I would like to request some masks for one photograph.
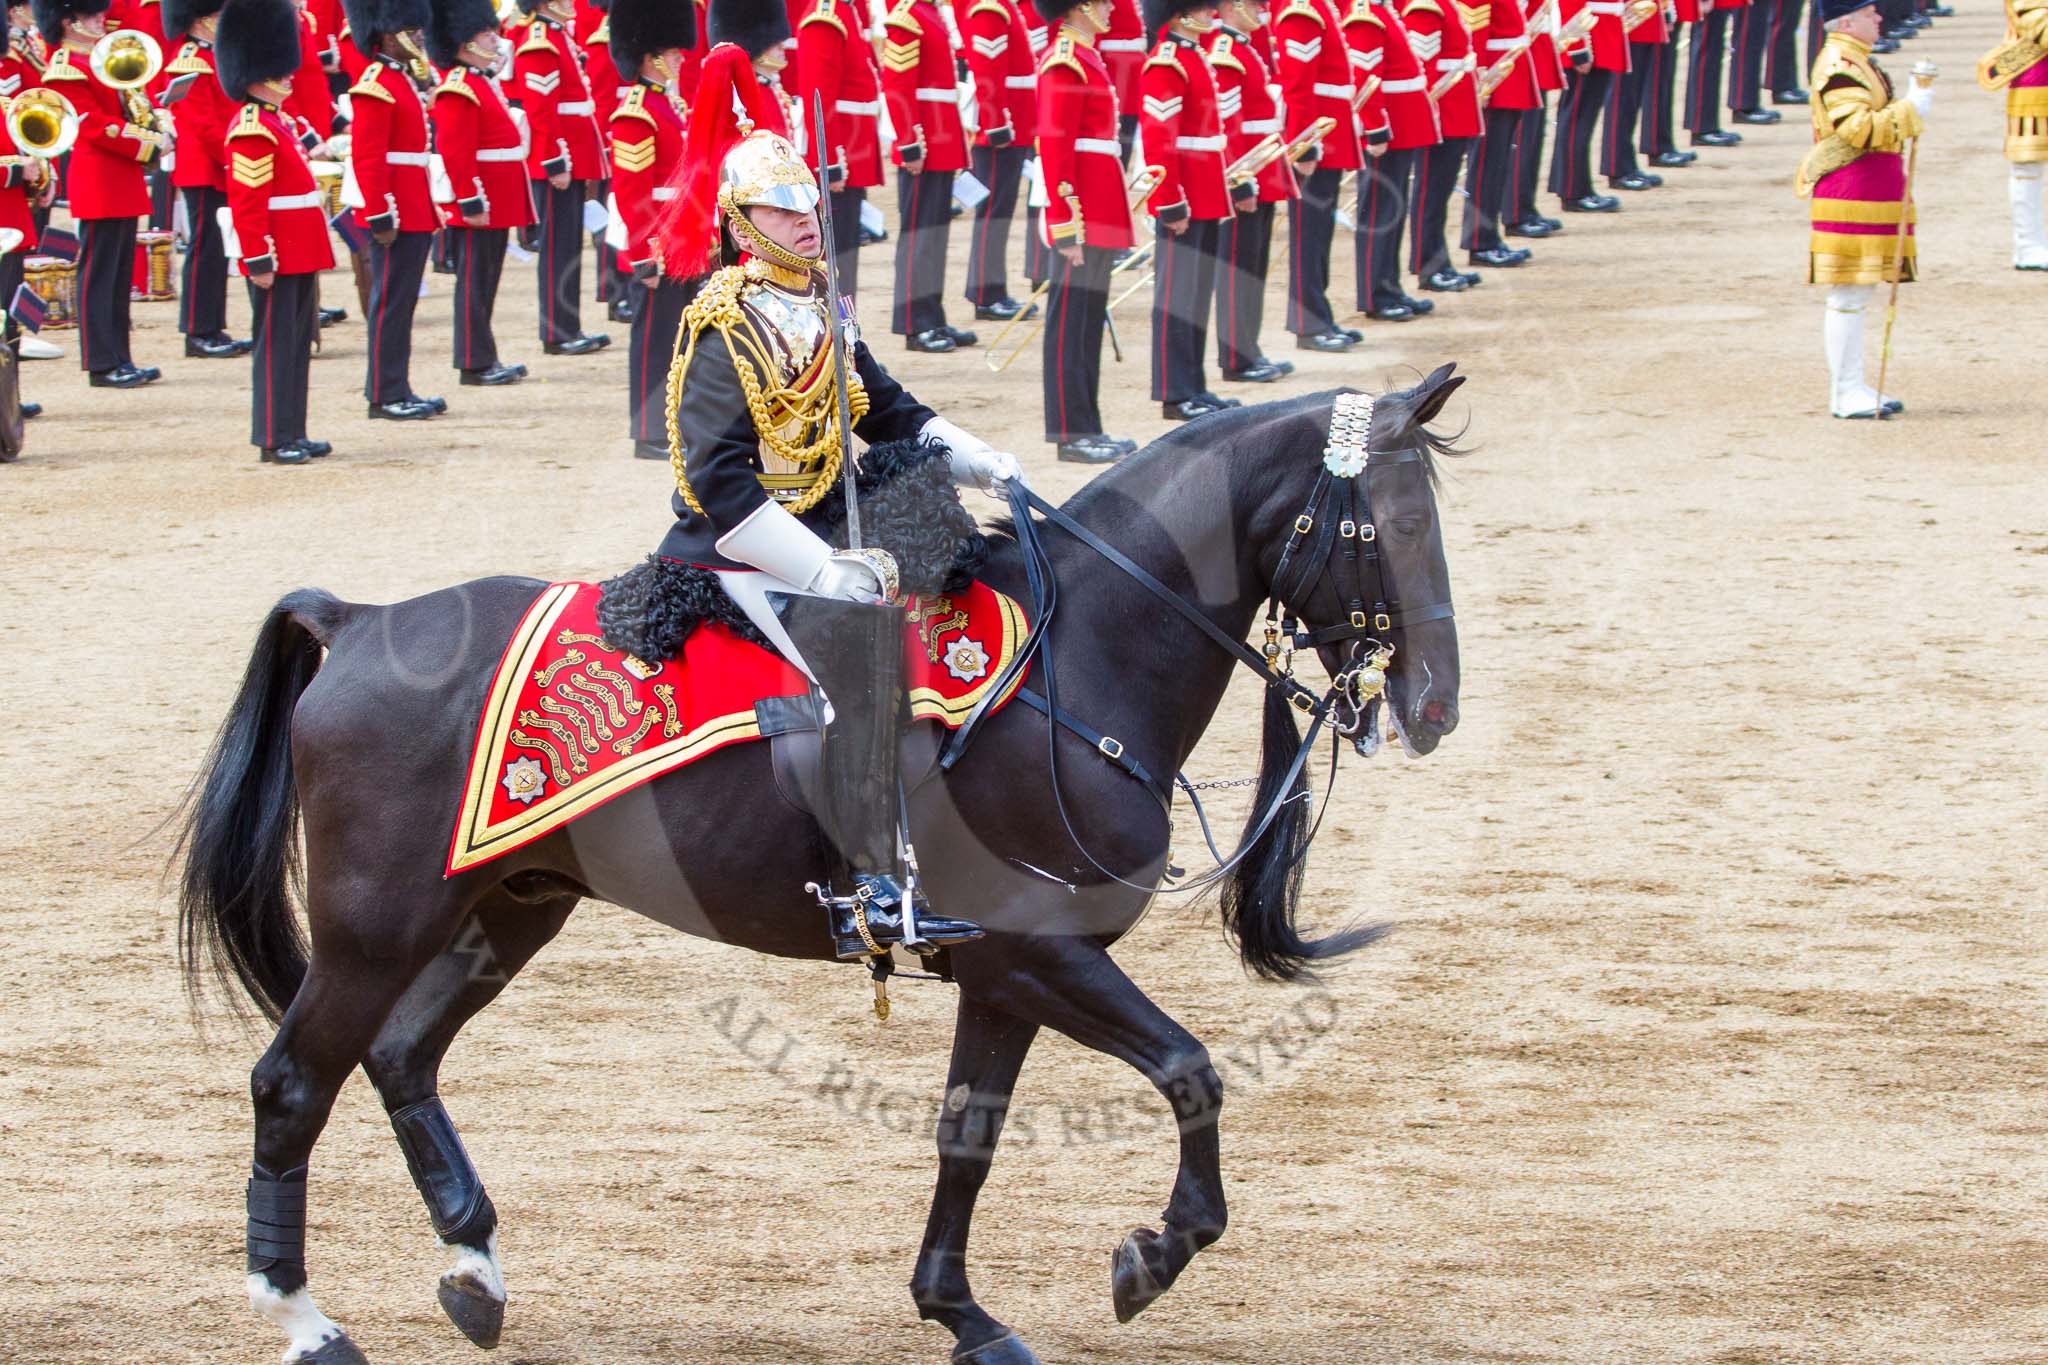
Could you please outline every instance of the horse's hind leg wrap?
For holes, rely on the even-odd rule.
[[[245,1239],[249,1274],[264,1274],[278,1291],[286,1294],[306,1284],[304,1255],[307,1167],[302,1165],[279,1176],[256,1164],[247,1185],[247,1218]]]
[[[413,1181],[429,1211],[435,1233],[444,1243],[483,1247],[498,1225],[494,1208],[438,1095],[391,1112],[390,1119]]]

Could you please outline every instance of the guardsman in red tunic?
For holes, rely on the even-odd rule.
[[[1461,241],[1472,265],[1507,267],[1527,262],[1530,252],[1507,246],[1501,234],[1502,213],[1506,205],[1516,137],[1527,111],[1541,108],[1543,94],[1538,84],[1521,0],[1488,0],[1466,11],[1481,79],[1496,81],[1484,105],[1482,137],[1473,151]]]
[[[1456,270],[1450,259],[1446,233],[1449,200],[1458,183],[1459,174],[1483,129],[1475,80],[1476,62],[1468,30],[1457,0],[1409,0],[1401,13],[1414,51],[1433,92],[1439,91],[1436,110],[1441,137],[1437,143],[1419,150],[1410,218],[1411,236],[1410,263],[1424,290],[1459,293],[1482,282],[1478,272]],[[1523,258],[1505,258],[1499,263],[1522,264]]]
[[[0,97],[10,98],[29,88],[42,84],[43,71],[47,61],[47,51],[40,36],[35,30],[29,0],[8,6],[8,41],[4,51],[0,51]]]
[[[1675,28],[1666,22],[1669,0],[1631,0],[1623,17],[1628,45],[1628,67],[1610,84],[1602,124],[1601,147],[1601,171],[1612,189],[1642,191],[1662,186],[1662,177],[1643,170],[1636,157],[1636,132],[1640,123],[1647,134],[1652,112],[1648,99],[1659,63],[1659,52],[1675,39]]]
[[[1010,294],[1006,274],[1008,248],[1023,171],[1036,140],[1035,58],[1030,49],[1029,31],[1015,0],[954,0],[968,67],[975,85],[978,123],[971,155],[972,173],[990,192],[975,209],[966,280],[966,295],[979,320],[1008,321],[1026,308]]]
[[[81,362],[94,387],[135,388],[159,379],[161,370],[135,366],[130,349],[130,305],[138,218],[151,211],[144,166],[162,150],[167,140],[154,128],[134,124],[121,92],[100,82],[90,71],[89,52],[105,31],[106,0],[36,0],[35,13],[38,30],[53,50],[44,74],[45,83],[67,99],[79,115],[78,133],[70,155],[66,192],[82,238],[77,268]]]
[[[667,377],[687,297],[684,281],[665,276],[655,224],[676,191],[670,183],[682,158],[686,129],[685,111],[673,87],[683,51],[695,40],[695,21],[690,7],[667,0],[611,0],[610,43],[615,60],[638,76],[617,104],[609,124],[612,185],[626,240],[622,254],[636,293],[629,342],[628,382],[629,422],[636,457],[667,462],[669,457],[665,401]]]
[[[1824,341],[1831,379],[1830,411],[1835,418],[1870,419],[1903,411],[1903,403],[1877,392],[1864,378],[1864,333],[1866,316],[1878,285],[1916,279],[1917,236],[1907,197],[1905,146],[1923,133],[1933,88],[1917,82],[1902,97],[1871,55],[1882,29],[1878,9],[1868,0],[1820,0],[1829,35],[1810,77],[1813,145],[1799,166],[1794,185],[1812,204],[1808,281],[1827,286]]]
[[[1697,22],[1701,13],[1701,0],[1671,0],[1654,21],[1645,21],[1659,27],[1665,36],[1663,42],[1631,51],[1632,71],[1639,57],[1647,69],[1643,77],[1641,132],[1638,148],[1651,166],[1661,169],[1683,168],[1696,162],[1698,153],[1677,147],[1675,136],[1676,73],[1678,68],[1678,44],[1682,25]]]
[[[1693,146],[1729,147],[1741,143],[1742,135],[1721,128],[1719,110],[1730,27],[1734,12],[1747,6],[1750,0],[1712,0],[1699,21],[1692,29],[1684,126],[1691,132]],[[1617,23],[1621,5],[1618,0],[1610,0],[1614,5]]]
[[[1363,108],[1371,130],[1366,149],[1374,158],[1360,175],[1355,234],[1358,306],[1369,317],[1377,321],[1404,322],[1434,311],[1434,302],[1407,294],[1401,280],[1402,245],[1419,152],[1440,141],[1440,127],[1425,71],[1402,19],[1393,6],[1354,0],[1341,25],[1341,36],[1366,95]]]
[[[1227,147],[1216,84],[1201,43],[1214,22],[1215,0],[1146,0],[1146,20],[1159,39],[1141,74],[1141,137],[1148,163],[1162,167],[1166,175],[1152,197],[1157,231],[1153,264],[1156,284],[1152,322],[1152,394],[1169,420],[1184,421],[1239,405],[1208,391],[1206,377],[1207,326],[1213,308],[1222,226],[1233,214],[1256,209],[1256,184],[1231,185],[1225,176]]]
[[[1097,49],[1110,72],[1119,104],[1119,138],[1125,162],[1130,163],[1138,127],[1141,103],[1140,74],[1150,48],[1147,26],[1141,12],[1140,0],[1111,0],[1110,29],[1097,42]]]
[[[526,167],[539,224],[536,272],[540,340],[547,355],[585,355],[608,346],[609,335],[583,333],[580,316],[583,215],[592,183],[603,178],[605,158],[595,104],[585,79],[580,56],[567,31],[573,17],[572,0],[517,0],[530,21],[515,28],[517,46],[508,93],[526,115],[529,140]]]
[[[12,364],[20,362],[17,341],[19,329],[8,306],[24,280],[26,256],[36,247],[40,235],[36,220],[37,209],[46,208],[55,191],[55,176],[45,159],[20,153],[8,130],[7,119],[15,96],[0,96],[0,233],[11,228],[21,235],[12,249],[0,254],[0,301],[0,336],[14,353]],[[19,406],[24,420],[41,415],[40,405],[23,401]]]
[[[160,11],[173,41],[180,43],[165,69],[170,80],[162,97],[173,118],[176,152],[170,176],[184,203],[189,235],[179,295],[179,324],[186,356],[224,358],[245,355],[251,344],[228,335],[226,304],[228,270],[218,212],[226,206],[226,172],[223,147],[227,126],[240,107],[225,94],[214,72],[213,37],[221,0],[165,0]]]
[[[1733,41],[1734,55],[1728,90],[1729,107],[1736,122],[1752,124],[1774,124],[1783,117],[1765,105],[1763,94],[1767,75],[1775,104],[1806,103],[1803,90],[1798,89],[1797,33],[1802,12],[1807,8],[1808,0],[1754,0],[1735,14]]]
[[[155,43],[166,65],[142,91],[152,105],[162,106],[162,93],[172,78],[168,65],[176,49],[176,43],[167,35],[162,0],[117,0],[109,11],[108,28],[141,33]],[[147,180],[151,196],[150,227],[160,231],[172,226],[172,206],[176,196],[176,185],[163,158],[148,170]]]
[[[2048,164],[2048,0],[2006,0],[2006,42],[1980,62],[1979,81],[1991,89],[2003,87],[2006,93],[2006,130],[2004,153],[2009,165],[2009,201],[2012,225],[2014,269],[2030,271],[2048,270],[2048,229],[2044,229],[2043,176]]]
[[[280,108],[289,95],[300,58],[299,19],[290,0],[227,0],[220,14],[216,42],[217,73],[224,88],[244,99],[227,131],[228,200],[253,314],[252,439],[265,463],[296,464],[330,453],[328,443],[307,439],[307,374],[318,323],[318,275],[334,265],[323,193],[308,164],[296,128]]]
[[[883,25],[882,86],[895,136],[892,155],[898,170],[898,222],[895,289],[890,331],[905,337],[908,350],[943,353],[977,343],[976,334],[948,325],[943,301],[954,175],[968,167],[968,149],[955,74],[955,54],[944,17],[934,0],[897,0]]]
[[[1517,128],[1509,176],[1509,201],[1503,215],[1505,235],[1541,239],[1563,231],[1563,220],[1545,217],[1538,210],[1538,190],[1541,182],[1548,118],[1548,96],[1564,89],[1567,65],[1556,46],[1557,14],[1554,0],[1523,0],[1523,14],[1530,39],[1529,58],[1539,93],[1537,106],[1525,112]]]
[[[837,273],[842,294],[857,298],[861,211],[868,191],[883,184],[880,127],[882,103],[878,65],[858,0],[815,0],[798,24],[799,117],[809,129],[814,97],[822,102],[826,127],[829,204],[836,233]]]
[[[430,18],[427,0],[346,0],[351,47],[369,60],[349,92],[352,113],[350,159],[363,206],[353,210],[357,223],[370,234],[366,395],[370,419],[422,420],[446,409],[440,398],[421,398],[411,386],[410,365],[415,308],[437,221],[431,192],[428,114],[412,67],[425,65],[418,34]]]
[[[1344,174],[1364,162],[1362,130],[1354,105],[1353,63],[1332,0],[1286,0],[1273,19],[1278,79],[1284,93],[1285,137],[1292,142],[1319,117],[1331,117],[1337,124],[1316,155],[1301,162],[1304,181],[1290,220],[1290,280],[1287,327],[1297,335],[1297,349],[1330,352],[1347,351],[1363,336],[1337,327],[1328,296],[1330,261],[1339,191]]]
[[[599,6],[578,0],[572,36],[579,49],[599,128],[609,137],[610,118],[631,81],[619,75],[611,55],[608,0]],[[629,275],[625,272],[612,239],[609,217],[617,212],[611,184],[608,157],[601,164],[601,177],[593,191],[593,200],[607,205],[608,223],[593,236],[597,257],[594,299],[605,304],[611,321],[632,322],[632,294]],[[681,0],[682,6],[695,11],[689,0]]]
[[[781,79],[789,64],[789,46],[795,34],[786,10],[777,0],[709,0],[705,22],[706,40],[712,48],[728,42],[745,50],[766,99],[765,114],[756,126],[805,148],[810,136],[808,121],[797,118],[792,92],[784,87]]]
[[[1267,384],[1293,371],[1293,364],[1267,359],[1260,346],[1265,286],[1276,206],[1297,196],[1294,168],[1284,158],[1266,167],[1256,178],[1256,206],[1251,213],[1236,213],[1222,226],[1216,311],[1219,367],[1225,380]],[[1251,37],[1263,22],[1264,0],[1224,0],[1219,12],[1221,21],[1208,37],[1207,56],[1216,81],[1229,144],[1225,156],[1232,163],[1266,137],[1284,135],[1284,124],[1267,67]]]
[[[1629,48],[1623,29],[1624,0],[1562,0],[1561,12],[1567,24],[1583,9],[1594,15],[1592,33],[1566,54],[1573,67],[1560,105],[1547,189],[1559,197],[1566,212],[1613,212],[1621,208],[1618,198],[1597,193],[1592,182],[1592,140],[1594,127],[1603,112],[1611,85],[1629,66]]]
[[[1098,404],[1110,275],[1117,256],[1136,243],[1119,139],[1120,108],[1112,74],[1098,47],[1111,22],[1111,0],[1034,0],[1037,9],[1056,29],[1039,69],[1037,91],[1040,159],[1048,200],[1042,222],[1057,259],[1052,268],[1043,336],[1044,432],[1063,462],[1110,463],[1136,448],[1134,442],[1105,435]]]
[[[455,267],[453,356],[462,384],[493,386],[519,382],[526,374],[526,366],[502,364],[490,322],[510,231],[535,223],[526,167],[527,148],[490,71],[504,60],[504,44],[490,0],[433,0],[426,36],[428,57],[445,75],[431,96],[430,111],[436,148],[443,159],[453,199],[447,206],[443,229],[451,243]]]

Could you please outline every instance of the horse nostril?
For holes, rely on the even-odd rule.
[[[1455,724],[1455,714],[1446,702],[1440,699],[1434,699],[1427,702],[1422,709],[1422,720],[1431,727],[1446,732]]]

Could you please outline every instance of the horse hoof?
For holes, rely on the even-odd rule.
[[[450,1320],[473,1344],[484,1349],[493,1349],[499,1344],[505,1313],[505,1302],[491,1293],[476,1277],[467,1273],[450,1273],[441,1278],[438,1290],[439,1303]]]
[[[1127,1235],[1112,1257],[1112,1292],[1116,1315],[1119,1323],[1128,1323],[1164,1293],[1167,1287],[1155,1278],[1145,1260],[1144,1251],[1161,1243],[1160,1235],[1150,1229],[1138,1228]]]
[[[368,1365],[367,1358],[351,1340],[343,1333],[322,1344],[316,1351],[296,1357],[292,1365]]]
[[[957,1348],[951,1358],[953,1365],[1039,1365],[1039,1359],[1012,1330],[971,1350]]]

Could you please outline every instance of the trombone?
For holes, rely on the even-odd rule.
[[[1030,315],[1031,307],[1049,292],[1052,278],[1049,274],[1047,279],[1033,290],[1018,314],[1005,323],[992,339],[984,361],[990,372],[1003,373],[1031,343],[1045,325],[1046,315],[1031,319],[1031,326],[1011,346],[1006,355],[1002,350],[1005,339]],[[1165,179],[1164,167],[1149,164],[1135,175],[1127,185],[1130,207],[1134,212]],[[1064,192],[1073,220],[1078,223],[1082,221],[1082,210],[1077,193]],[[1153,246],[1148,245],[1119,265],[1118,270],[1130,269],[1142,259],[1148,259]],[[1151,279],[1149,272],[1129,293],[1141,287]]]

